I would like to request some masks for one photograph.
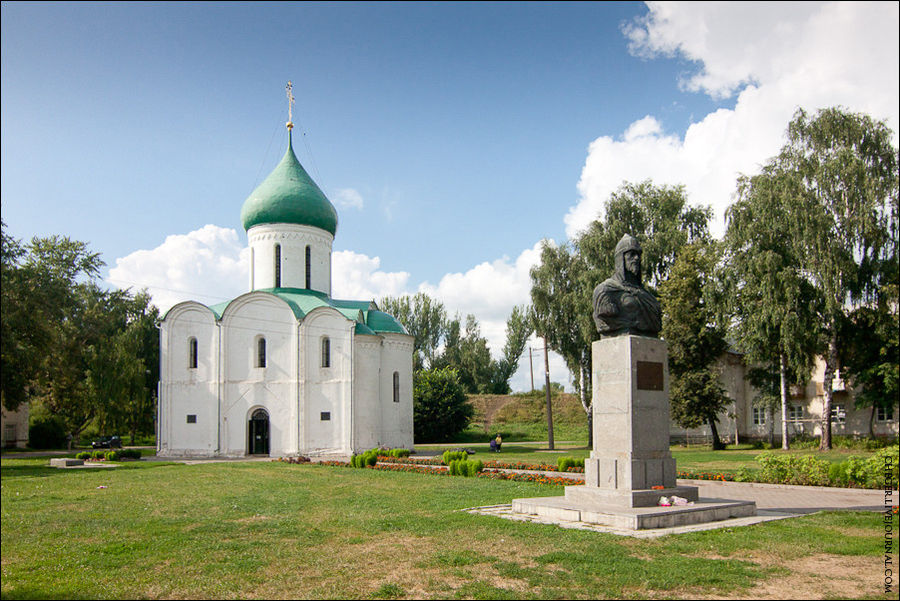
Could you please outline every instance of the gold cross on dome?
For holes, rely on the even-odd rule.
[[[288,100],[288,109],[289,117],[288,121],[286,125],[289,130],[293,128],[292,117],[292,107],[295,101],[292,92],[292,82],[288,81],[286,88],[286,93]]]

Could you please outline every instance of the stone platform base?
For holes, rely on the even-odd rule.
[[[626,530],[633,530],[675,527],[756,515],[756,504],[751,501],[739,501],[719,499],[701,499],[693,505],[662,507],[621,507],[584,500],[575,500],[564,497],[542,497],[536,498],[513,499],[511,512],[526,515],[535,515],[562,522],[580,522],[603,525]]]
[[[566,486],[565,491],[565,498],[570,501],[596,505],[606,505],[625,508],[644,507],[657,507],[661,496],[670,497],[674,495],[695,502],[699,500],[698,488],[691,486],[674,486],[670,488],[630,490],[621,489],[615,490],[603,489],[587,486]]]
[[[51,458],[50,461],[50,467],[67,467],[80,466],[84,465],[84,461],[80,459],[68,458]]]

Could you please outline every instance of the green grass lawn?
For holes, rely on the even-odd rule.
[[[666,537],[648,541],[473,515],[457,511],[466,507],[510,502],[513,497],[562,495],[563,488],[523,483],[266,462],[212,463],[192,466],[151,462],[127,463],[118,468],[67,470],[47,468],[48,459],[2,459],[2,598],[246,598],[250,597],[305,598],[627,598],[756,595],[770,586],[806,575],[809,562],[824,560],[848,567],[856,589],[835,588],[831,595],[882,597],[884,530],[880,515],[872,513],[828,513],[740,528]],[[836,571],[815,575],[815,594],[827,595]]]

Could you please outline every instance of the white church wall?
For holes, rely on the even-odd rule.
[[[371,449],[385,444],[384,427],[382,423],[381,390],[380,380],[381,374],[382,337],[367,335],[354,335],[353,407],[354,415],[354,440],[356,451]]]
[[[161,375],[159,395],[158,451],[160,455],[209,456],[217,453],[218,411],[218,358],[219,332],[214,314],[202,304],[191,301],[177,305],[170,310],[161,324]],[[191,340],[196,340],[196,358],[192,357]]]
[[[281,263],[281,287],[306,288],[306,247],[310,246],[310,261],[311,265],[310,288],[331,295],[331,259],[333,236],[323,230],[308,226],[289,224],[261,224],[250,228],[248,238],[251,249],[251,289],[275,288],[275,244],[280,245]]]
[[[355,323],[347,319],[339,312],[331,308],[323,307],[313,310],[305,316],[300,327],[300,352],[302,363],[300,396],[303,409],[300,426],[301,434],[300,448],[302,452],[313,454],[338,453],[350,453],[352,449],[351,434],[352,430],[350,406],[352,391],[352,337]],[[329,341],[330,353],[330,366],[323,366],[322,355],[323,341],[327,337]]]
[[[250,293],[240,297],[228,305],[221,319],[223,359],[222,430],[222,454],[230,456],[242,456],[249,453],[249,419],[258,408],[267,411],[269,422],[269,455],[279,456],[297,453],[297,399],[298,387],[296,319],[287,304],[273,295],[262,293]],[[259,366],[259,341],[265,339],[265,366]]]
[[[413,380],[413,366],[412,362],[413,340],[412,336],[396,333],[384,333],[383,338],[381,374],[381,380],[382,444],[392,448],[413,448]],[[394,402],[394,394],[393,375],[395,371],[399,375],[399,402]]]

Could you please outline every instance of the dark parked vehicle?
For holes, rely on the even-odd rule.
[[[98,449],[105,448],[122,448],[122,444],[120,436],[104,436],[92,442],[92,448]]]

